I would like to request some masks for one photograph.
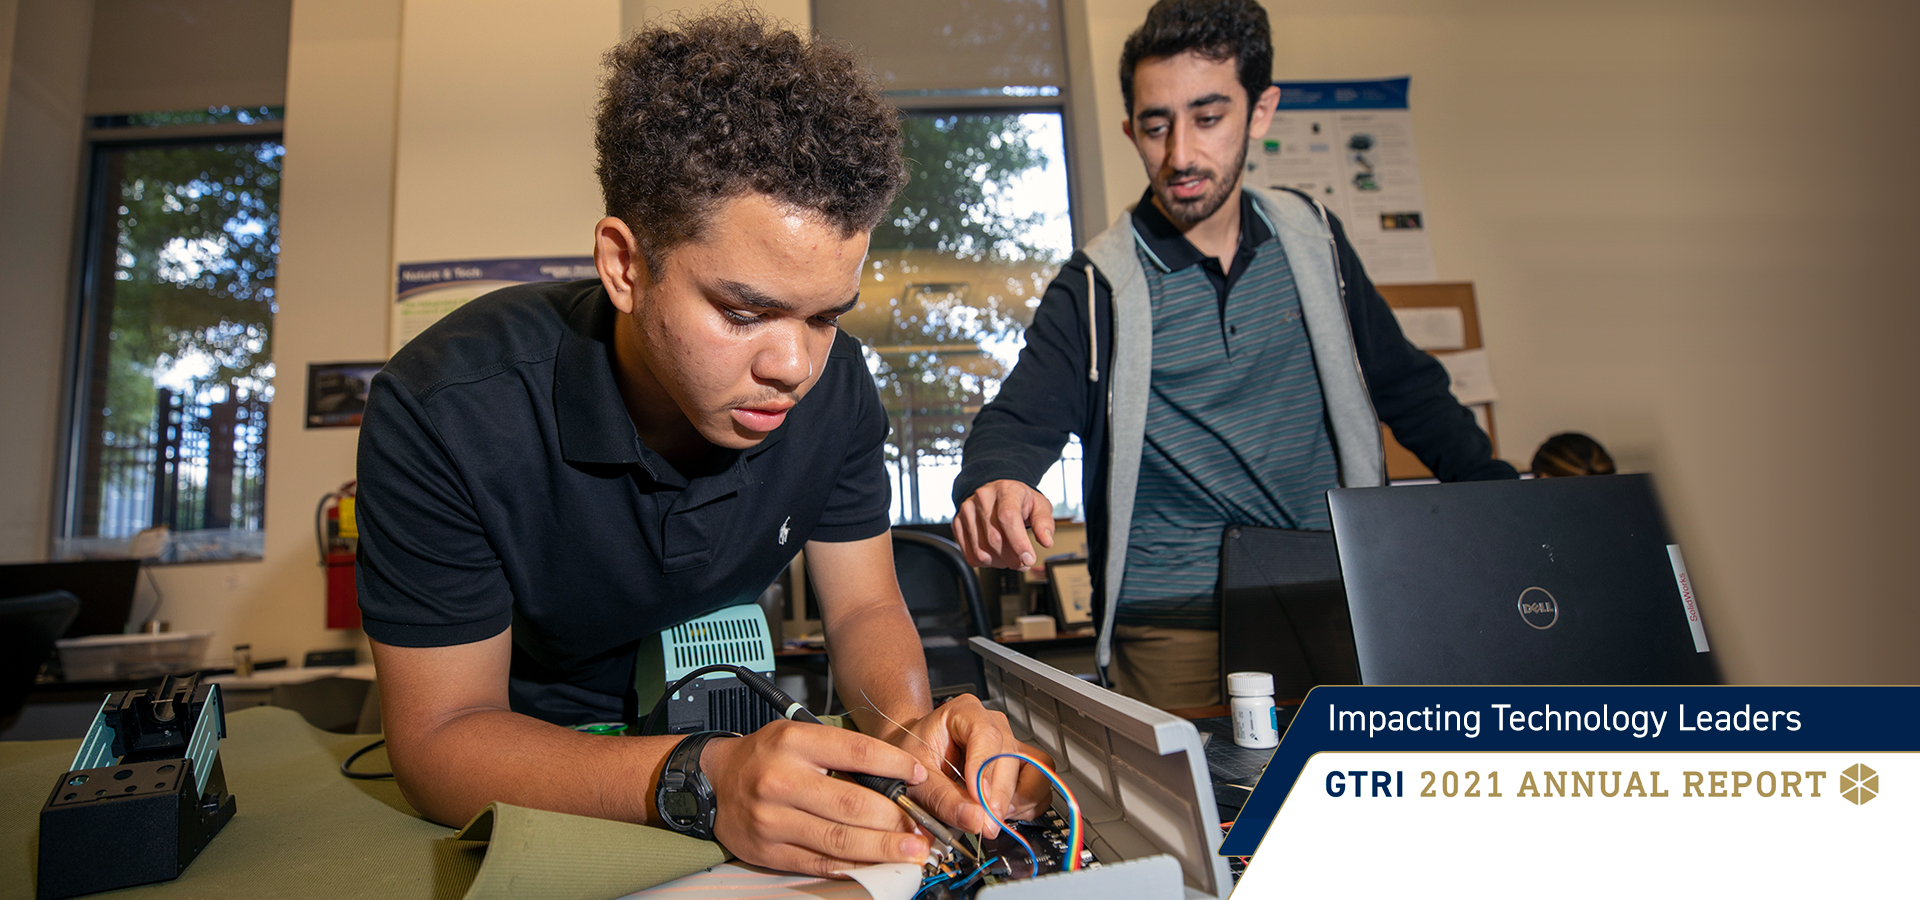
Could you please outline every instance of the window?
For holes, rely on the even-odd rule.
[[[892,425],[886,461],[895,479],[895,522],[939,521],[952,518],[951,486],[959,471],[962,443],[973,416],[995,393],[1017,358],[1023,333],[1049,281],[1071,252],[1061,117],[1057,112],[909,114],[904,121],[904,150],[912,179],[874,233],[858,306],[840,322],[863,343]]]
[[[841,318],[841,326],[863,341],[891,423],[886,462],[895,481],[893,517],[896,523],[944,522],[954,515],[951,487],[960,470],[962,446],[974,415],[993,398],[1017,359],[1023,336],[1047,285],[1074,249],[1064,113],[1060,10],[1047,0],[815,0],[815,27],[866,52],[890,99],[903,110],[903,151],[911,180],[875,231],[857,308]],[[1081,513],[1079,446],[1074,442],[1040,485],[1064,517]]]
[[[126,539],[149,526],[166,526],[174,532],[161,560],[260,558],[263,547],[266,410],[272,399],[271,335],[278,236],[279,182],[282,157],[277,108],[218,109],[95,119],[82,293],[78,384],[60,556],[124,548]]]

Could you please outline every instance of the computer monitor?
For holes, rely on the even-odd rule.
[[[123,633],[130,617],[138,579],[140,562],[137,558],[0,565],[0,597],[16,597],[64,590],[80,599],[80,613],[60,637],[67,638],[91,635]]]
[[[1363,684],[1713,684],[1720,680],[1691,580],[1659,510],[1651,480],[1642,474],[1332,490],[1329,501]]]

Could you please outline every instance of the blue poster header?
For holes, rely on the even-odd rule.
[[[1311,755],[1329,751],[1575,751],[1594,752],[1659,751],[1836,752],[1911,751],[1920,748],[1920,687],[1436,687],[1322,686],[1311,691],[1285,733],[1266,770],[1221,847],[1223,856],[1252,855]]]
[[[403,263],[397,267],[396,297],[403,301],[411,292],[462,282],[486,282],[525,283],[573,280],[598,276],[591,256],[569,256],[565,257],[509,258]]]
[[[1278,111],[1325,110],[1359,110],[1408,109],[1410,77],[1365,81],[1320,81],[1274,82],[1281,91]]]

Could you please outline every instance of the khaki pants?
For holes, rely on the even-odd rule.
[[[1114,659],[1109,671],[1118,692],[1163,709],[1180,709],[1218,705],[1222,703],[1220,687],[1219,632],[1215,630],[1184,629],[1120,624],[1115,626],[1113,645]]]

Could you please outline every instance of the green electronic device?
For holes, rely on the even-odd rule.
[[[635,684],[639,711],[653,709],[666,687],[705,665],[726,664],[741,666],[772,679],[774,670],[773,647],[764,611],[757,603],[749,603],[726,608],[663,631],[654,639],[642,639],[637,656]],[[666,734],[684,734],[714,730],[748,734],[781,716],[732,675],[712,672],[685,685],[665,704]]]

